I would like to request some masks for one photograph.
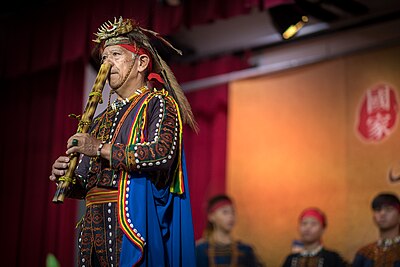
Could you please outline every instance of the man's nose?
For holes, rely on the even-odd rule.
[[[384,209],[382,209],[378,211],[378,214],[379,216],[383,216],[388,212]]]
[[[106,62],[110,64],[112,68],[115,64],[114,59],[112,57],[108,57],[102,62],[105,63]]]

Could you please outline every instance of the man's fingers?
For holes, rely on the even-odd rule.
[[[54,169],[52,172],[51,176],[55,176],[55,177],[64,175],[66,172],[65,170]]]
[[[54,169],[64,169],[68,168],[68,163],[64,162],[58,162],[58,161],[54,163],[53,166]]]
[[[53,173],[49,176],[49,178],[51,181],[55,181],[57,180],[57,176],[61,176],[65,175],[66,171],[65,170],[61,170],[55,169],[51,172]]]
[[[72,137],[68,140],[67,145],[67,149],[68,149],[75,146],[79,146],[80,141],[79,140],[79,139]]]
[[[65,175],[66,171],[68,168],[70,159],[66,156],[61,156],[53,163],[52,167],[52,171],[50,176],[49,177],[50,180],[54,182],[56,182],[58,181],[58,177]]]
[[[71,155],[70,154],[78,151],[78,148],[76,147],[72,147],[68,148],[68,150],[66,152],[67,155]]]

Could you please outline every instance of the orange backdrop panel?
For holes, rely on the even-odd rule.
[[[371,242],[378,236],[372,222],[369,205],[371,199],[378,191],[389,190],[398,192],[400,185],[389,184],[387,177],[388,168],[400,163],[400,135],[397,129],[387,140],[378,144],[370,144],[361,140],[356,131],[357,116],[365,90],[379,82],[390,82],[396,89],[400,88],[400,47],[354,55],[261,77],[234,82],[230,85],[229,100],[227,177],[227,191],[236,201],[238,220],[234,234],[245,242],[253,244],[257,252],[268,266],[280,266],[290,251],[292,239],[298,239],[297,222],[299,213],[306,207],[317,206],[326,212],[328,217],[328,227],[324,237],[325,245],[338,251],[348,260],[352,260],[356,249],[367,242]]]

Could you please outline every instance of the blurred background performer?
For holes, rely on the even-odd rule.
[[[197,242],[196,249],[196,255],[197,267],[214,267],[221,266],[254,267],[263,266],[259,260],[251,246],[240,241],[233,239],[232,232],[236,219],[234,206],[230,197],[226,195],[217,195],[208,200],[207,211],[208,219],[204,237]]]
[[[400,267],[400,202],[398,197],[393,193],[380,193],[372,201],[371,206],[373,213],[373,219],[379,231],[380,237],[378,241],[367,245],[359,249],[356,254],[353,263],[353,267]]]
[[[112,103],[95,119],[89,134],[77,133],[69,138],[66,155],[76,152],[83,155],[76,170],[76,181],[67,197],[86,198],[86,212],[80,224],[78,266],[195,266],[195,248],[191,210],[182,137],[183,123],[187,123],[197,132],[197,127],[189,104],[172,72],[153,46],[151,40],[157,40],[180,53],[156,33],[140,27],[134,20],[121,18],[104,23],[96,34],[96,46],[92,55],[112,65],[108,81],[112,91],[117,94],[117,99]],[[55,182],[64,175],[69,163],[68,156],[61,156],[54,162],[50,179]]]
[[[302,251],[290,254],[286,259],[282,267],[349,267],[350,265],[337,253],[323,247],[322,238],[324,232],[327,225],[326,216],[322,211],[316,208],[307,208],[299,215],[299,231],[303,247]]]

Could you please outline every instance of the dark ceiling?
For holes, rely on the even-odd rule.
[[[219,20],[203,25],[195,26],[190,29],[183,27],[176,33],[166,38],[183,51],[184,55],[178,58],[167,58],[167,60],[191,61],[206,57],[210,57],[226,53],[239,53],[246,50],[262,49],[287,43],[299,41],[317,36],[331,34],[343,30],[400,19],[400,0],[294,0],[296,7],[300,9],[309,17],[309,21],[299,32],[295,37],[289,40],[283,40],[278,32],[273,18],[268,10],[254,9],[250,14]],[[64,1],[46,0],[24,2],[20,1],[8,1],[3,4],[0,13],[1,18],[21,16],[26,12],[32,13],[37,9],[55,6]],[[389,33],[400,29],[385,29]],[[174,2],[184,4],[185,0]]]
[[[220,20],[204,25],[197,26],[190,29],[182,27],[178,33],[168,37],[168,38],[184,51],[184,56],[180,60],[190,61],[205,57],[209,57],[225,53],[239,52],[244,50],[253,49],[261,49],[267,47],[279,45],[290,42],[295,42],[320,35],[332,34],[339,31],[400,19],[400,0],[295,0],[296,7],[300,9],[309,17],[309,21],[298,33],[295,37],[290,40],[283,40],[278,32],[271,15],[269,11],[253,10],[251,14],[235,17],[230,19]],[[389,33],[400,29],[385,29]]]

